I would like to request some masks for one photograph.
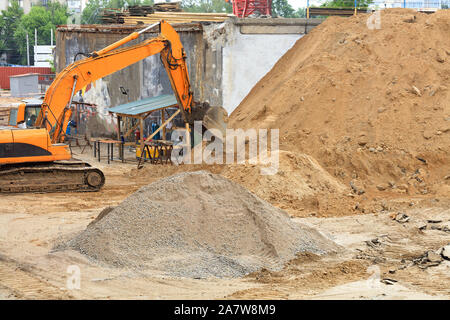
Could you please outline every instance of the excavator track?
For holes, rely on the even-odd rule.
[[[0,167],[0,193],[20,193],[31,192],[36,193],[59,192],[91,192],[100,190],[106,181],[103,172],[97,168],[92,167],[87,163],[80,161],[56,161],[48,163],[31,163],[4,165]]]

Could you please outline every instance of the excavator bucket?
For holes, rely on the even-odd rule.
[[[218,129],[222,134],[224,138],[225,136],[228,119],[228,115],[226,111],[223,107],[215,107],[211,106],[206,102],[200,103],[195,101],[192,111],[189,115],[187,120],[190,125],[194,125],[194,121],[202,121],[203,128],[207,130],[212,129]]]
[[[204,116],[203,117],[203,126],[207,129],[217,129],[221,132],[223,137],[225,137],[227,126],[228,119],[228,115],[226,111],[223,107],[209,107],[206,111]]]

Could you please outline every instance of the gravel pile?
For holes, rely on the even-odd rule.
[[[299,252],[309,251],[318,255],[338,250],[338,246],[312,228],[293,222],[284,211],[274,207],[256,196],[243,187],[223,177],[202,171],[177,174],[163,179],[142,188],[127,198],[117,207],[105,210],[82,232],[67,243],[67,247],[77,250],[98,262],[109,266],[157,269],[171,276],[199,278],[216,277],[239,277],[262,268],[278,270]]]

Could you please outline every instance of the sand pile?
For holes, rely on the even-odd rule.
[[[284,210],[291,215],[299,217],[313,215],[317,216],[328,215],[344,215],[351,211],[353,204],[348,202],[346,195],[351,191],[350,186],[345,185],[321,167],[319,163],[309,155],[281,150],[278,152],[279,164],[277,173],[273,175],[261,175],[261,169],[264,165],[243,164],[217,165],[159,166],[146,166],[140,170],[134,169],[127,175],[132,179],[151,179],[155,177],[165,177],[179,172],[205,170],[215,174],[219,174],[224,177],[243,186],[259,197],[273,205]]]
[[[236,128],[280,128],[280,149],[311,155],[332,175],[347,185],[352,181],[366,191],[382,192],[395,191],[411,194],[450,194],[449,179],[445,180],[450,171],[450,10],[442,10],[429,15],[405,9],[382,10],[381,17],[381,29],[370,30],[366,25],[368,14],[349,18],[331,17],[298,41],[278,62],[274,67],[252,90],[230,117],[230,126]]]
[[[344,185],[322,168],[315,159],[305,154],[297,154],[286,151],[279,151],[279,166],[277,174],[271,175],[261,175],[259,165],[236,165],[226,166],[221,170],[220,174],[231,180],[240,184],[247,188],[258,196],[294,216],[300,216],[305,213],[317,212],[324,208],[323,195],[333,195],[337,198],[341,198],[343,194],[350,192],[350,188]],[[320,197],[322,201],[319,202]]]
[[[165,178],[142,188],[127,198],[117,207],[102,214],[82,232],[67,243],[67,247],[72,248],[103,264],[121,267],[144,268],[152,268],[173,276],[201,278],[213,276],[220,277],[237,277],[264,268],[271,270],[279,269],[299,252],[307,251],[317,254],[338,250],[338,246],[313,229],[292,221],[285,212],[262,200],[241,186],[220,176],[203,171],[182,173]]]

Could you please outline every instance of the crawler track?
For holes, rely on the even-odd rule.
[[[0,166],[0,193],[16,193],[33,192],[37,193],[56,192],[86,192],[99,191],[104,184],[105,180],[103,172],[96,168],[92,167],[87,163],[79,161],[57,161],[49,163],[32,163],[8,165]]]

